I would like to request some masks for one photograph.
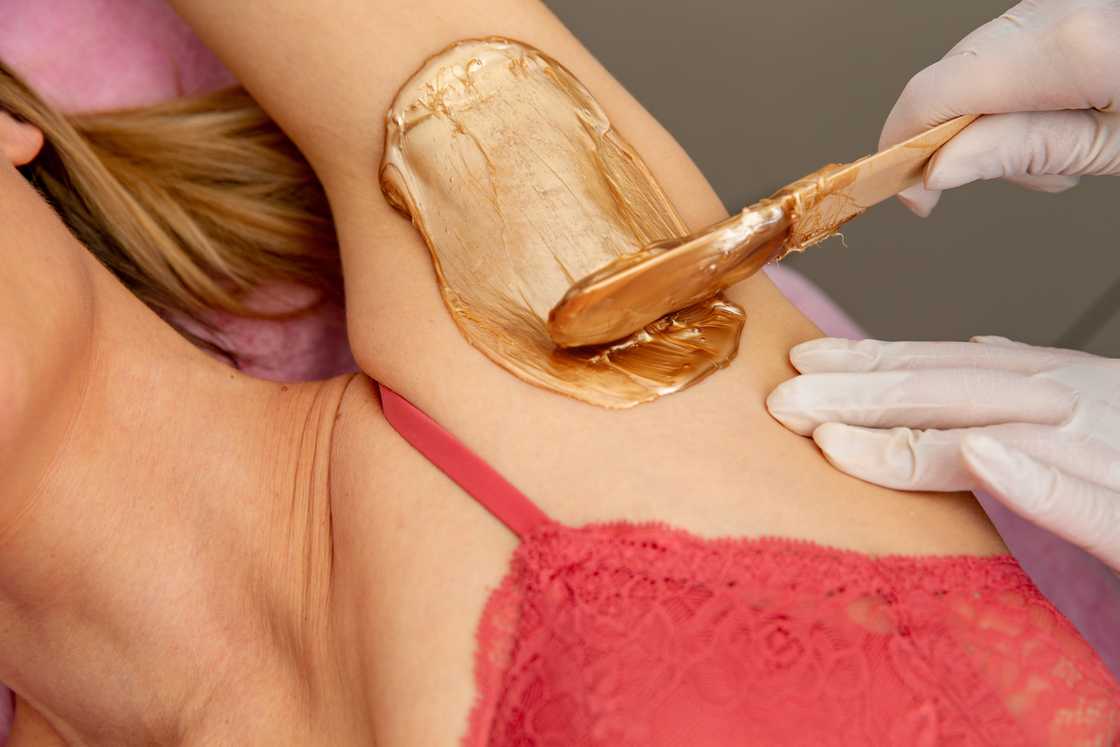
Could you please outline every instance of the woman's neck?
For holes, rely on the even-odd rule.
[[[347,380],[287,386],[251,380],[196,352],[149,314],[135,314],[137,302],[98,273],[97,348],[87,369],[72,372],[85,380],[84,393],[66,437],[26,511],[9,528],[0,551],[0,625],[6,644],[0,655],[0,675],[66,739],[76,743],[126,743],[143,739],[163,743],[213,742],[219,737],[242,743],[245,734],[286,741],[300,726],[331,732],[344,728],[313,690],[336,673],[328,607],[331,567],[329,467],[333,421]]]

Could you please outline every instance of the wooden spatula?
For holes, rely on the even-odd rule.
[[[901,143],[851,163],[830,165],[793,183],[730,218],[689,236],[661,241],[624,256],[575,283],[550,313],[549,334],[560,347],[573,347],[610,342],[637,331],[665,315],[698,302],[754,274],[767,263],[810,246],[834,234],[839,227],[872,206],[919,182],[927,161],[943,145],[977,117],[970,115],[953,119]]]

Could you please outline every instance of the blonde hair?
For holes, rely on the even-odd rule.
[[[244,307],[245,291],[268,281],[291,280],[320,290],[322,299],[340,297],[341,279],[336,239],[322,187],[297,149],[245,91],[237,88],[137,109],[71,116],[63,115],[48,105],[5,66],[0,63],[0,109],[41,129],[45,147],[21,172],[53,206],[74,235],[141,300],[172,324],[182,314],[206,325],[206,310],[214,309],[240,315],[266,316]]]

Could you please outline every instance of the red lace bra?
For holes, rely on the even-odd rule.
[[[391,390],[381,387],[385,417],[403,437],[522,538],[508,575],[490,598],[478,630],[477,697],[464,745],[498,747],[804,745],[998,746],[1037,745],[1120,745],[1120,688],[1076,631],[1040,594],[1012,557],[875,557],[790,539],[704,539],[658,524],[613,523],[571,527],[557,523],[431,419]]]

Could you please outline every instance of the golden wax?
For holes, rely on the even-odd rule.
[[[735,356],[744,320],[743,310],[718,296],[665,316],[625,339],[607,345],[574,349],[558,349],[546,329],[548,314],[575,280],[652,242],[685,234],[687,229],[639,157],[612,128],[604,112],[583,85],[562,66],[539,51],[515,41],[495,38],[459,42],[430,59],[402,88],[387,115],[386,149],[381,168],[381,185],[389,201],[409,215],[428,245],[445,304],[462,334],[488,358],[529,383],[600,406],[624,408],[680,390],[727,364]]]

